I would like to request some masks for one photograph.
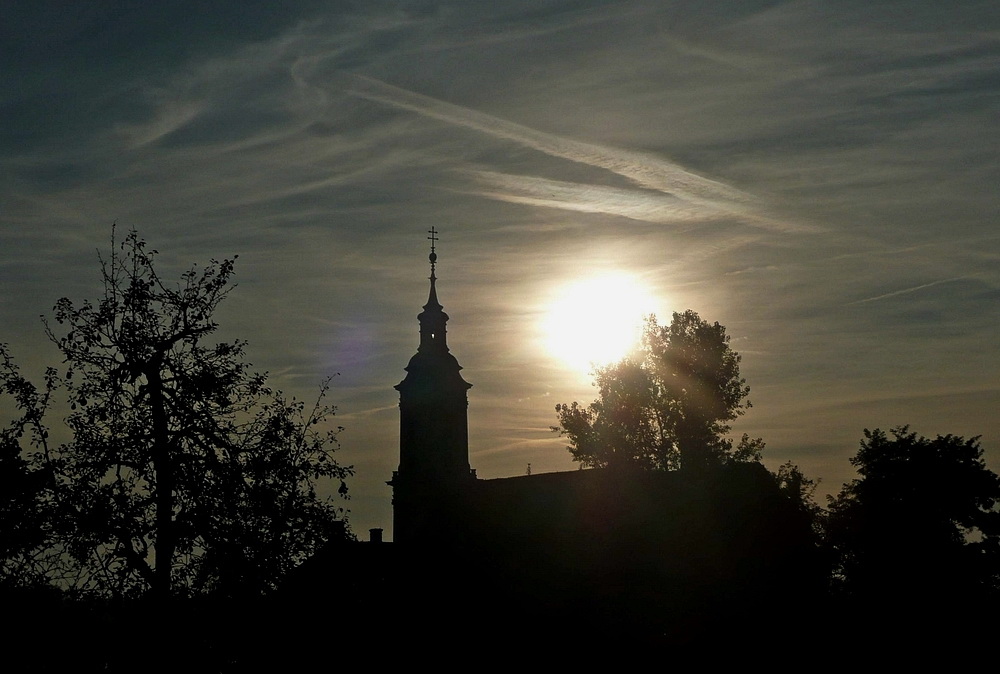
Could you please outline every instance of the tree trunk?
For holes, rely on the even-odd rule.
[[[168,420],[163,392],[163,384],[160,371],[160,359],[154,359],[145,374],[148,382],[153,425],[153,439],[152,456],[156,487],[155,500],[156,507],[155,524],[155,564],[151,591],[154,598],[163,601],[169,598],[171,591],[171,573],[173,553],[176,544],[173,528],[173,501],[174,479],[170,450]]]

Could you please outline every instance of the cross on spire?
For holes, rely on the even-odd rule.
[[[432,283],[435,279],[435,267],[437,258],[436,249],[436,242],[439,240],[437,236],[437,231],[433,225],[432,227],[428,232],[431,236],[427,237],[431,242],[431,251],[429,255],[429,259],[431,266],[431,277]]]

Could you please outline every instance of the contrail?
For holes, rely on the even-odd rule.
[[[677,164],[649,154],[587,143],[540,131],[477,111],[406,90],[371,78],[354,75],[361,86],[349,90],[356,96],[415,112],[422,115],[483,132],[496,137],[506,139],[550,155],[608,170],[631,180],[643,187],[675,195],[689,201],[719,208],[721,200],[730,203],[728,210],[737,210],[737,205],[748,205],[756,203],[755,197],[723,183],[694,174]]]
[[[847,306],[872,302],[900,295],[907,294],[938,285],[968,278],[968,276],[960,276],[936,281],[887,293],[880,295],[850,302],[844,305]]]
[[[698,175],[673,162],[650,154],[583,142],[538,130],[359,75],[351,75],[354,86],[347,91],[356,96],[485,133],[497,138],[508,140],[549,155],[607,170],[630,180],[639,186],[688,203],[688,209],[677,208],[675,212],[685,220],[708,219],[714,215],[725,214],[737,215],[752,225],[770,230],[804,232],[819,231],[813,226],[783,222],[762,213],[757,197],[720,182]],[[482,196],[573,210],[600,210],[567,204],[530,195],[505,195],[483,192]],[[692,206],[699,206],[712,212],[695,218]],[[652,196],[634,192],[634,200]],[[633,205],[628,209],[633,215],[640,210]],[[525,176],[524,180],[540,180]]]
[[[484,188],[472,193],[503,201],[591,213],[604,213],[641,221],[665,224],[706,221],[717,215],[718,211],[701,208],[675,196],[661,193],[654,194],[637,190],[582,183],[558,181],[532,176],[513,175],[487,171],[472,171]]]

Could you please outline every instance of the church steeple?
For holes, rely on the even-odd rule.
[[[418,353],[429,353],[436,352],[447,353],[448,349],[446,341],[446,324],[449,318],[438,301],[436,289],[436,270],[437,256],[436,252],[437,232],[433,226],[429,231],[431,244],[431,250],[429,257],[431,272],[429,279],[430,287],[428,301],[423,307],[424,311],[418,315],[418,321],[420,325],[420,343],[418,347]]]
[[[418,317],[420,336],[417,352],[406,367],[407,376],[395,387],[400,392],[400,464],[389,483],[393,488],[394,520],[394,540],[401,542],[427,540],[445,534],[449,513],[455,513],[455,499],[475,477],[469,465],[468,449],[467,392],[471,385],[462,378],[458,361],[449,351],[446,339],[446,325],[449,318],[438,300],[436,287],[437,229],[429,230],[431,245],[430,260],[431,270],[428,300]]]

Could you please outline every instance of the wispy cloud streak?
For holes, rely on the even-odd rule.
[[[508,202],[555,208],[580,212],[611,214],[636,220],[662,224],[704,221],[713,217],[717,212],[695,206],[684,200],[668,194],[651,194],[634,190],[597,185],[552,180],[533,176],[514,175],[487,171],[475,171],[473,174],[484,188],[475,194]]]
[[[882,300],[901,295],[908,294],[939,285],[969,278],[966,276],[960,276],[936,281],[875,296],[847,303],[846,306],[861,304]]]
[[[152,121],[140,125],[124,126],[119,129],[129,140],[132,147],[137,148],[151,144],[179,129],[195,118],[202,110],[202,105],[196,102],[182,101],[165,103]]]
[[[356,75],[352,77],[354,85],[348,89],[351,94],[455,125],[479,131],[497,138],[505,139],[546,154],[606,170],[628,179],[641,187],[676,197],[696,206],[749,219],[756,225],[775,229],[804,230],[809,228],[782,224],[759,215],[761,201],[752,195],[721,182],[693,173],[677,163],[646,153],[584,142],[545,132],[385,83],[371,78]]]

